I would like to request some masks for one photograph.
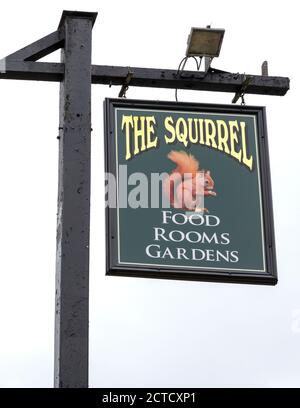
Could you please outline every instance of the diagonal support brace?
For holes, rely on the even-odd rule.
[[[6,57],[6,61],[36,61],[61,48],[64,46],[64,31],[60,29],[44,37],[21,49],[13,53]]]

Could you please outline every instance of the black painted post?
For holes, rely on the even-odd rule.
[[[92,28],[97,13],[73,12],[64,11],[59,27],[65,31],[65,43],[62,49],[62,61],[65,65],[64,77],[60,87],[59,181],[57,231],[56,286],[55,348],[55,387],[68,388],[81,388],[88,387],[88,326],[89,292],[89,241],[90,219],[90,147],[91,125],[91,46]]]

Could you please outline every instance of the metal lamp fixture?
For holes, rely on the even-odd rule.
[[[192,27],[190,34],[188,38],[186,56],[189,57],[193,56],[206,57],[214,58],[219,56],[225,30],[221,29],[211,28],[209,26],[205,28],[198,28]]]

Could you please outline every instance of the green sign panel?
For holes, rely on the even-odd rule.
[[[105,103],[106,137],[107,273],[111,275],[267,284],[277,283],[270,178],[264,108],[255,107],[157,102],[107,99]]]

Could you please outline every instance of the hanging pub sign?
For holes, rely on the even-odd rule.
[[[107,274],[140,277],[266,284],[276,284],[277,280],[270,177],[265,111],[264,107],[158,102],[118,99],[105,99],[106,198]]]

